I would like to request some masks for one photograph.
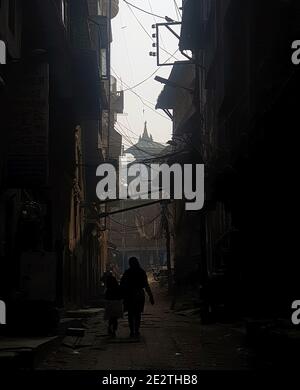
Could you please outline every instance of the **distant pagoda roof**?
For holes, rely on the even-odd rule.
[[[154,141],[152,135],[148,133],[147,126],[147,122],[145,122],[144,130],[143,135],[139,137],[139,141],[137,143],[126,150],[125,149],[125,153],[132,154],[136,160],[150,159],[161,154],[165,148],[165,146],[161,144]]]

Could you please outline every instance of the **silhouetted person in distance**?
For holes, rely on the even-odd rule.
[[[137,337],[141,334],[139,332],[140,326],[142,313],[144,309],[145,299],[145,289],[150,299],[150,303],[154,306],[154,299],[149,285],[147,276],[146,272],[142,269],[137,258],[131,257],[129,260],[129,269],[125,271],[125,272],[121,280],[121,287],[123,292],[124,300],[124,307],[125,311],[128,311],[128,319],[130,330],[130,337]]]

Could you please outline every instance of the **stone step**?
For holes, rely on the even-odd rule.
[[[18,368],[22,368],[33,369],[43,358],[47,354],[51,348],[53,348],[57,345],[59,345],[60,337],[56,336],[52,337],[45,337],[41,338],[35,337],[26,338],[20,337],[4,337],[0,339],[0,355],[1,367]]]

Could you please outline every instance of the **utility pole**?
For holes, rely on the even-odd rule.
[[[167,259],[168,279],[168,292],[171,293],[173,288],[173,280],[171,262],[171,241],[170,228],[168,216],[168,208],[167,204],[162,203],[162,225],[165,231],[166,245]]]

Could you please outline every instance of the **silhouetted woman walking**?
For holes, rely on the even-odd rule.
[[[154,302],[153,295],[148,282],[147,274],[140,266],[138,259],[132,256],[129,260],[129,269],[125,271],[125,272],[121,280],[121,286],[124,298],[124,310],[128,312],[128,319],[130,330],[130,337],[137,337],[141,334],[139,332],[141,320],[141,316],[144,309],[145,299],[145,289],[150,299],[150,302],[153,306]]]

